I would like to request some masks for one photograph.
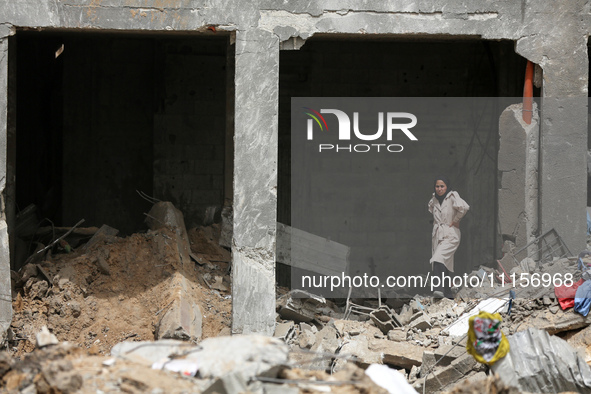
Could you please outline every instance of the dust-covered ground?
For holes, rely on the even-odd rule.
[[[45,325],[60,340],[79,345],[94,354],[109,354],[112,347],[122,341],[154,340],[155,327],[159,317],[171,302],[170,282],[174,273],[182,269],[190,285],[189,293],[193,301],[199,305],[203,315],[203,338],[218,336],[221,332],[228,333],[231,320],[231,302],[228,266],[231,258],[230,252],[218,245],[219,225],[205,228],[195,228],[188,231],[192,251],[199,263],[192,262],[190,267],[182,267],[172,233],[167,229],[137,233],[125,238],[109,236],[87,249],[82,245],[69,253],[54,254],[36,264],[29,264],[21,269],[16,289],[18,293],[13,303],[14,315],[11,327],[13,334],[10,350],[17,358],[35,349],[35,334]]]

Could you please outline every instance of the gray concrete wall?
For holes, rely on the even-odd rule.
[[[234,162],[234,222],[232,252],[233,259],[232,282],[232,334],[257,332],[272,335],[275,323],[275,268],[277,181],[277,148],[279,53],[279,39],[273,34],[259,29],[246,32],[238,31],[236,35],[235,139]]]
[[[307,38],[317,33],[480,36],[484,39],[508,39],[517,41],[517,52],[544,68],[544,97],[586,98],[588,81],[587,42],[591,24],[591,6],[583,0],[550,2],[542,0],[524,2],[443,0],[431,2],[388,1],[370,5],[363,0],[333,1],[297,1],[281,4],[268,0],[247,3],[235,0],[202,1],[198,0],[149,1],[131,0],[124,3],[119,0],[66,0],[58,2],[51,0],[0,0],[0,29],[12,26],[87,29],[190,31],[205,30],[211,24],[219,30],[237,31],[236,64],[236,132],[234,202],[235,231],[234,236],[235,278],[246,273],[257,280],[237,280],[234,285],[235,332],[255,331],[268,332],[273,324],[273,276],[269,274],[274,258],[274,237],[277,130],[276,114],[279,43],[294,37]],[[574,252],[585,247],[585,189],[586,185],[585,154],[587,143],[587,114],[585,105],[579,103],[556,103],[542,109],[541,121],[542,126],[540,178],[541,207],[540,216],[542,230],[555,226]],[[249,317],[249,308],[256,299],[254,293],[267,295],[255,303],[262,313]],[[0,114],[0,134],[6,134],[5,115]],[[6,60],[0,63],[0,75],[6,75]],[[6,107],[4,92],[0,97],[1,107]],[[2,271],[0,277],[9,277],[8,272]],[[0,179],[6,168],[1,167]]]
[[[207,206],[222,206],[224,193],[224,178],[226,98],[225,80],[226,48],[225,42],[217,40],[208,44],[207,39],[185,39],[166,42],[157,74],[164,76],[158,96],[160,107],[154,121],[154,196],[165,201],[172,201],[183,212],[188,228],[203,224],[204,213]]]
[[[152,42],[136,38],[117,40],[112,37],[104,39],[96,37],[70,37],[65,40],[64,68],[63,72],[64,92],[62,219],[64,225],[73,225],[83,217],[86,221],[85,225],[100,227],[103,223],[119,229],[125,235],[143,228],[144,214],[150,207],[140,199],[135,190],[152,194],[152,133],[153,127],[152,110],[154,93],[153,48]]]
[[[0,25],[0,192],[2,195],[0,199],[0,345],[4,342],[6,332],[10,326],[12,318],[12,296],[10,278],[10,258],[8,240],[8,232],[4,205],[5,199],[6,173],[7,133],[7,109],[8,105],[7,101],[8,71],[8,38],[10,31],[4,26]]]

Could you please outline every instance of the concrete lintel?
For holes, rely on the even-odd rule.
[[[277,187],[278,115],[279,39],[275,34],[261,30],[237,31],[236,38],[235,100],[235,129],[233,223],[233,284],[232,288],[233,308],[232,333],[257,333],[272,335],[274,330],[275,312],[275,277],[274,270],[276,237]]]

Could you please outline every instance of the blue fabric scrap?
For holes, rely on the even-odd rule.
[[[584,316],[587,316],[590,310],[591,306],[591,280],[586,280],[577,290],[575,296],[574,306],[574,310]]]

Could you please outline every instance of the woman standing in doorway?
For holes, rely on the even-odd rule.
[[[469,205],[461,198],[457,192],[451,190],[450,183],[447,177],[443,176],[438,176],[435,181],[434,188],[434,194],[428,204],[429,213],[432,213],[434,218],[432,235],[432,258],[429,260],[432,265],[432,275],[441,278],[443,274],[446,277],[450,277],[454,271],[454,255],[459,246],[461,237],[460,226],[460,221],[469,209]],[[447,280],[434,289],[434,296],[441,297],[454,298]]]

